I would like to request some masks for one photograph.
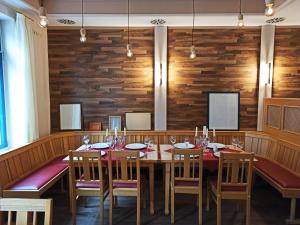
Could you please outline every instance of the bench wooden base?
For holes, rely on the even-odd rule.
[[[272,186],[282,194],[283,198],[290,198],[291,200],[290,215],[289,219],[286,219],[286,223],[289,224],[300,224],[300,219],[296,219],[296,204],[297,198],[300,198],[300,187],[299,189],[291,188],[285,188],[281,186],[270,177],[261,171],[259,169],[255,168],[255,173],[259,175]]]

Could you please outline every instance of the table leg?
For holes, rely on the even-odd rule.
[[[153,215],[154,215],[154,165],[153,163],[149,165],[149,178],[150,194],[150,214]]]
[[[170,163],[166,163],[165,166],[165,215],[169,215],[169,206],[170,190]]]

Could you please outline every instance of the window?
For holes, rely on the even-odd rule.
[[[0,149],[6,147],[7,147],[7,136],[6,125],[5,106],[4,85],[3,74],[3,63],[2,58],[3,60],[3,55],[1,43],[1,36],[0,38]]]

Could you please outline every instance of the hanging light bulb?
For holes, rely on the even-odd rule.
[[[46,28],[48,25],[47,12],[45,7],[41,6],[39,9],[39,19],[40,17],[39,25],[44,28]]]
[[[265,10],[265,15],[268,16],[273,16],[275,12],[274,7],[274,0],[265,0],[266,9]]]
[[[130,4],[129,0],[128,1],[127,7],[128,5],[127,12],[127,20],[128,18],[127,23],[127,42],[126,49],[127,57],[131,58],[133,55],[133,53],[131,49],[130,40],[130,31],[129,27],[130,29],[129,24],[129,2]]]
[[[196,58],[196,52],[195,47],[193,44],[190,49],[190,58],[192,59]]]
[[[190,50],[190,59],[192,59],[196,58],[196,52],[194,44],[194,30],[195,14],[195,7],[194,0],[193,1],[193,20],[192,35],[192,44]]]
[[[240,0],[239,3],[239,10],[238,21],[238,25],[239,27],[243,27],[244,25],[244,17],[242,13],[242,0]]]
[[[238,17],[238,25],[239,27],[243,27],[244,25],[243,14],[239,14]]]
[[[129,58],[133,56],[133,52],[132,52],[130,44],[127,44],[126,49],[127,47],[127,57],[129,57]]]
[[[86,29],[84,27],[84,23],[83,8],[83,0],[80,2],[82,3],[81,6],[81,14],[82,18],[81,19],[82,25],[80,31],[80,42],[82,43],[86,42],[87,38],[86,37]]]
[[[81,42],[83,43],[86,42],[86,30],[82,27],[80,30],[80,36],[81,34],[80,41]]]

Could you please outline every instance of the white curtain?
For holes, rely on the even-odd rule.
[[[48,72],[47,53],[47,43],[46,32],[37,27],[34,22],[20,14],[16,14],[16,21],[7,21],[2,24],[4,59],[4,76],[7,114],[8,142],[10,148],[18,147],[34,140],[43,135],[49,134],[50,130],[50,111],[49,88]]]

